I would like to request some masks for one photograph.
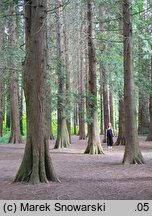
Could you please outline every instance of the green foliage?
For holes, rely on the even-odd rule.
[[[10,135],[10,132],[8,132],[4,134],[3,137],[0,137],[0,144],[8,144],[9,139]]]

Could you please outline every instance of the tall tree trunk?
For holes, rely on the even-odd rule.
[[[114,145],[125,145],[125,120],[124,105],[124,100],[123,98],[119,100],[119,128],[118,137]]]
[[[103,119],[103,78],[101,64],[100,67],[100,133],[101,135],[104,134]]]
[[[150,118],[149,132],[149,133],[146,140],[148,141],[152,141],[152,94],[150,94],[149,108]],[[152,81],[152,56],[151,58],[151,83]]]
[[[106,140],[106,130],[108,126],[108,124],[110,121],[110,117],[109,104],[108,95],[108,91],[106,86],[104,83],[103,88],[103,99],[104,113],[104,137],[103,141],[105,144]],[[105,78],[105,74],[104,72],[104,76]]]
[[[77,105],[75,105],[74,110],[74,135],[77,135],[77,123],[78,125],[77,118]]]
[[[59,148],[68,147],[70,144],[69,139],[69,135],[67,127],[65,115],[66,115],[64,108],[65,102],[65,90],[64,83],[65,77],[64,70],[62,66],[63,62],[62,56],[61,39],[61,1],[59,0],[57,0],[56,18],[56,22],[57,40],[57,57],[58,61],[57,65],[58,79],[58,112],[58,130],[56,143],[54,148]]]
[[[51,121],[48,121],[48,131],[50,139],[50,140],[54,140],[53,130],[52,125],[53,121],[52,123],[52,111],[53,113],[52,104],[52,84],[51,80],[52,74],[53,72],[52,67],[49,66],[53,63],[51,58],[53,55],[53,51],[54,51],[52,47],[53,46],[49,46],[49,42],[52,41],[53,41],[53,35],[51,31],[52,31],[52,23],[50,22],[52,14],[49,13],[47,17],[47,31],[46,35],[47,39],[46,37],[47,43],[47,80],[49,80],[49,82],[47,84],[47,91],[49,96],[47,100],[47,111],[48,119]],[[48,5],[49,7],[49,3],[47,0]]]
[[[24,135],[23,126],[23,85],[21,85],[20,93],[19,98],[19,111],[20,125],[21,135]],[[23,83],[22,81],[21,83]]]
[[[104,90],[104,82],[106,78],[107,77],[103,77],[105,76],[105,72],[104,67],[102,63],[102,62],[99,63],[100,75],[100,134],[104,134],[105,136],[104,129],[104,121],[103,117],[104,113],[104,101],[105,101],[103,97],[105,96],[103,96]],[[103,23],[102,22],[103,18],[104,20],[105,14],[105,10],[102,3],[101,3],[99,7],[99,16],[100,20],[99,25],[100,32],[102,33],[105,27]],[[105,47],[104,46],[102,39],[101,37],[99,45],[102,52],[104,52]],[[104,138],[104,143],[106,139],[107,138]],[[101,54],[102,56],[102,53]]]
[[[48,121],[46,113],[46,61],[47,57],[46,50],[46,0],[34,0],[29,2],[29,0],[24,0],[25,10],[25,21],[26,43],[26,57],[25,61],[24,82],[24,86],[26,102],[27,120],[27,138],[25,150],[23,159],[21,165],[17,174],[14,181],[17,182],[23,181],[28,182],[35,184],[35,183],[53,181],[57,181],[57,179],[51,160],[49,152],[49,136],[47,128],[47,121]]]
[[[134,89],[134,85],[132,67],[132,34],[131,13],[131,4],[130,0],[123,0],[122,5],[123,3],[123,31],[124,59],[124,97],[125,117],[125,141],[126,139],[125,151],[123,161],[124,164],[132,164],[137,163],[142,164],[143,162],[143,158],[141,152],[139,148],[138,138],[136,121],[135,114],[135,106]]]
[[[10,123],[10,93],[8,90],[6,97],[6,127],[9,131],[10,130],[10,126],[11,128]]]
[[[54,140],[53,130],[52,125],[52,112],[51,110],[50,117],[50,140]]]
[[[11,132],[9,140],[9,143],[22,143],[22,139],[21,135],[20,126],[19,107],[18,89],[17,76],[18,76],[16,67],[16,60],[14,56],[11,56],[10,59],[11,63],[10,76],[10,107],[11,125]],[[10,18],[9,29],[9,42],[12,49],[13,49],[17,42],[16,33],[16,17],[12,15]],[[14,2],[11,6],[10,4],[10,13],[14,14],[13,13],[15,10]]]
[[[70,69],[69,54],[68,49],[69,49],[68,45],[67,30],[67,19],[66,8],[64,8],[63,13],[63,24],[64,28],[63,26],[64,38],[64,52],[65,60],[66,76],[66,98],[67,110],[66,114],[67,118],[66,123],[67,123],[67,127],[69,135],[69,140],[71,144],[71,124],[70,107]],[[66,0],[62,1],[65,3],[64,1]]]
[[[88,67],[88,53],[87,46],[88,46],[86,42],[85,47],[86,45],[85,52],[85,86],[86,98],[86,102],[85,100],[86,104],[85,103],[86,111],[86,121],[89,117],[89,97],[88,99],[89,93],[89,76],[88,72],[89,74]],[[86,136],[88,137],[89,129],[89,123],[87,123],[87,132]]]
[[[91,0],[88,0],[87,3],[88,9],[87,13],[88,23],[88,48],[89,68],[89,97],[90,95],[89,102],[89,112],[90,120],[88,138],[88,143],[85,153],[95,154],[99,154],[103,153],[103,150],[101,144],[98,128],[98,124],[97,107],[97,96],[96,77],[96,65],[95,50],[93,40],[93,25],[92,27],[93,19],[93,4]]]
[[[120,85],[118,88],[119,96],[119,123],[118,121],[119,126],[118,133],[118,137],[114,145],[125,145],[125,118],[124,101],[124,95],[123,97],[122,93]],[[120,3],[120,10],[119,21],[119,25],[120,31],[119,29],[120,35],[120,40],[122,40],[123,30],[123,21],[122,12],[121,14],[122,8]],[[123,50],[121,50],[119,54],[120,56],[121,58],[123,54]]]
[[[114,123],[113,112],[113,98],[111,90],[109,93],[109,98],[110,112],[110,121],[113,127],[114,127]]]
[[[82,140],[80,139],[84,139],[86,138],[85,129],[85,124],[84,107],[84,84],[83,67],[83,59],[84,61],[83,56],[83,34],[82,36],[83,30],[83,25],[82,18],[83,20],[82,12],[82,8],[81,6],[80,15],[81,22],[80,27],[80,31],[79,48],[80,51],[79,56],[79,83],[78,81],[79,85],[79,139]]]

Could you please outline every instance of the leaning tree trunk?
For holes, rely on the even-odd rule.
[[[29,2],[29,0],[24,0],[25,10],[26,48],[25,70],[24,73],[24,86],[26,102],[27,118],[27,138],[25,150],[23,159],[21,165],[14,181],[17,182],[23,181],[26,182],[35,183],[53,181],[57,181],[57,179],[51,160],[49,152],[49,135],[46,127],[48,119],[46,117],[46,85],[45,81],[46,73],[46,15],[46,0],[34,0]]]
[[[132,62],[132,45],[131,41],[132,37],[132,33],[131,14],[131,4],[130,0],[123,0],[122,5],[123,3],[123,31],[124,59],[124,97],[125,117],[125,141],[126,139],[125,151],[123,161],[124,164],[132,164],[137,163],[142,164],[143,162],[143,158],[141,152],[139,148],[138,138],[136,121],[135,112],[135,106],[134,89],[133,85],[134,85],[133,81]]]
[[[87,1],[88,9],[87,13],[88,23],[88,48],[89,68],[89,97],[90,95],[89,102],[89,111],[88,111],[90,119],[88,138],[88,143],[85,153],[94,154],[99,154],[103,153],[103,150],[101,144],[98,128],[97,106],[97,96],[96,77],[96,67],[95,50],[93,40],[93,25],[92,27],[93,19],[93,5],[91,0],[89,0]]]
[[[11,126],[11,132],[9,140],[9,143],[22,143],[22,140],[20,128],[20,124],[19,107],[19,100],[18,96],[19,96],[18,92],[18,88],[17,77],[18,76],[17,72],[17,68],[15,56],[13,55],[14,56],[10,56],[11,67],[10,72],[10,90],[9,88],[10,94],[10,108]],[[9,28],[9,42],[12,49],[16,48],[14,47],[17,43],[16,32],[16,18],[13,14],[10,19]],[[15,8],[13,2],[12,8],[10,4],[10,13],[13,13],[14,11],[13,9]]]
[[[65,91],[64,82],[65,78],[64,69],[62,66],[63,62],[62,58],[61,39],[61,4],[60,0],[57,1],[56,18],[56,23],[57,41],[57,57],[58,63],[57,63],[58,81],[58,103],[57,107],[58,117],[58,130],[56,142],[54,148],[65,148],[69,146],[70,145],[69,136],[65,115],[66,115],[64,108],[65,104]]]
[[[118,137],[114,145],[125,145],[125,120],[124,105],[124,100],[123,98],[119,100],[119,128]]]

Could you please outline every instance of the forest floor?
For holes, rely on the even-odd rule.
[[[107,145],[102,143],[105,155],[89,155],[83,154],[87,144],[86,140],[79,141],[78,136],[72,136],[72,144],[68,149],[54,150],[54,141],[51,141],[50,146],[50,151],[54,167],[61,183],[55,183],[32,185],[25,183],[12,183],[13,180],[21,162],[24,150],[25,144],[10,144],[0,145],[0,199],[3,200],[63,200],[126,200],[152,200],[152,142],[145,142],[143,137],[139,138],[142,153],[146,163],[142,165],[121,165],[124,152],[124,146],[114,146],[112,150],[107,149]]]

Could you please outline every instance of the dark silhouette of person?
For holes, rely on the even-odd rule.
[[[113,129],[111,123],[110,124],[109,122],[108,127],[106,131],[107,141],[107,145],[109,149],[112,149],[113,143],[113,138],[114,134],[113,133]]]

